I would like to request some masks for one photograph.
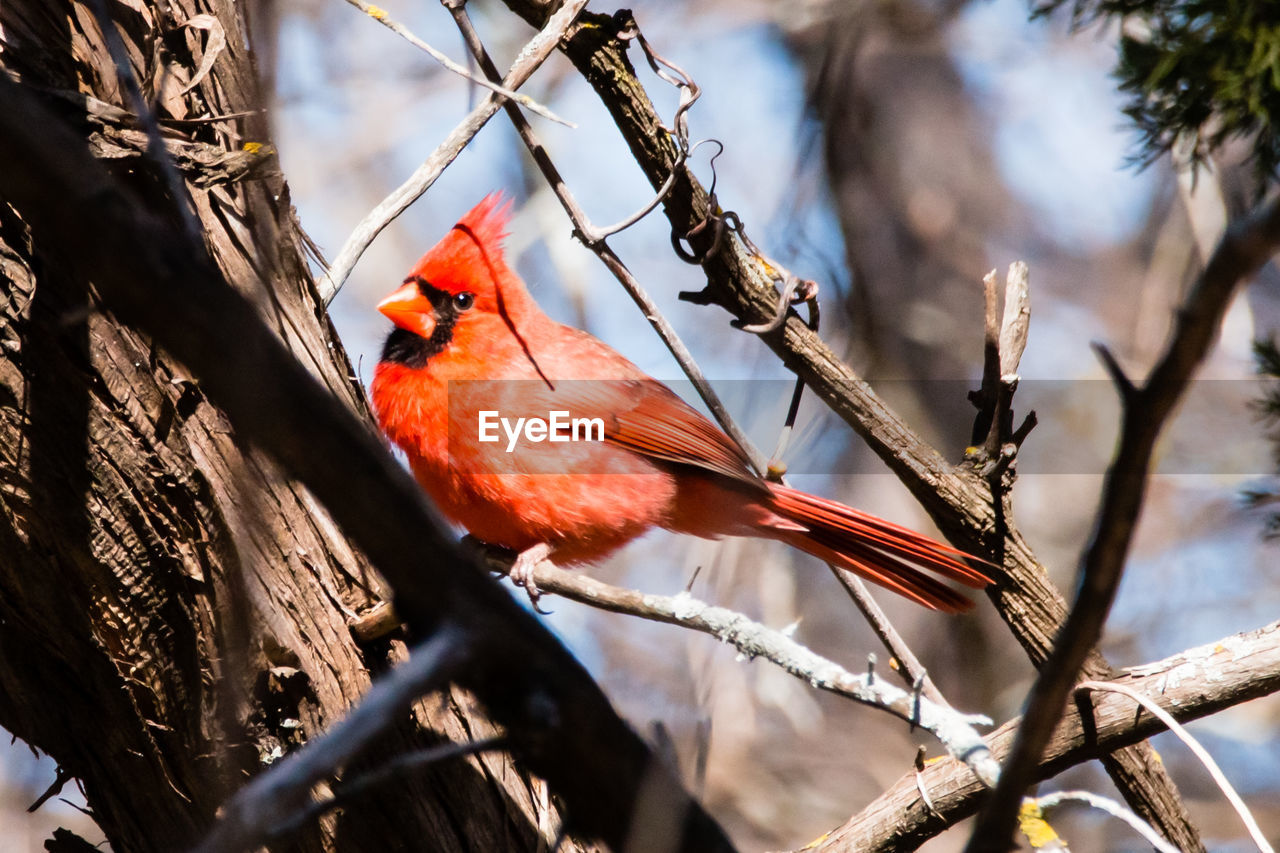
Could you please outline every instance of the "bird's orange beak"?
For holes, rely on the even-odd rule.
[[[429,299],[421,293],[415,280],[406,283],[379,303],[376,308],[398,327],[427,339],[431,338],[436,326],[435,308]]]

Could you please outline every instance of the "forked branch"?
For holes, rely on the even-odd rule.
[[[998,785],[977,823],[967,849],[970,853],[1007,851],[1023,794],[1032,781],[1042,753],[1090,650],[1097,644],[1119,584],[1132,536],[1142,507],[1152,455],[1159,434],[1213,342],[1237,285],[1255,273],[1280,247],[1280,200],[1279,196],[1229,227],[1177,313],[1174,329],[1164,353],[1142,385],[1121,382],[1123,409],[1120,439],[1104,481],[1102,498],[1092,536],[1082,558],[1078,596],[1028,699],[1024,722]]]

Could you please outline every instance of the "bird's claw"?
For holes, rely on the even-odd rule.
[[[552,611],[540,609],[539,602],[543,595],[542,591],[538,587],[533,576],[535,567],[550,555],[551,547],[546,543],[540,543],[518,553],[508,573],[513,584],[524,589],[529,598],[532,609],[540,615],[549,615]]]
[[[538,605],[543,595],[531,574],[524,571],[517,572],[515,565],[512,569],[508,574],[513,584],[518,587],[523,588],[528,596],[532,609],[537,613],[543,615],[549,615],[551,611],[544,610]]]

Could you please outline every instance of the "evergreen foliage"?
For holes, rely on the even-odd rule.
[[[1121,90],[1131,96],[1125,110],[1140,130],[1141,142],[1134,159],[1144,166],[1175,146],[1197,163],[1225,142],[1238,137],[1250,143],[1256,174],[1262,183],[1275,176],[1280,158],[1280,2],[1272,0],[1047,0],[1035,10],[1039,16],[1071,4],[1073,22],[1078,25],[1100,19],[1117,19],[1123,23],[1117,74]]]

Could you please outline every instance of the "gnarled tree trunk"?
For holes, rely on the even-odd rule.
[[[182,368],[142,336],[97,309],[94,289],[31,240],[20,210],[0,197],[0,725],[51,755],[83,784],[95,816],[116,851],[182,849],[201,837],[223,799],[251,773],[341,716],[400,650],[395,642],[360,649],[346,627],[350,616],[376,599],[376,581],[309,495],[244,446]],[[353,408],[366,405],[344,353],[315,297],[286,186],[269,143],[241,5],[224,0],[175,0],[163,3],[107,2],[133,73],[156,108],[168,153],[193,201],[197,226],[227,281],[255,300],[304,364]],[[94,14],[95,1],[10,0],[0,7],[0,65],[40,91],[153,210],[179,211],[111,57]],[[541,787],[498,754],[441,765],[400,782],[297,836],[302,849],[386,850],[424,842],[439,850],[534,850],[545,835]],[[397,752],[437,740],[482,738],[491,728],[456,691],[447,701],[424,707],[378,750]]]

